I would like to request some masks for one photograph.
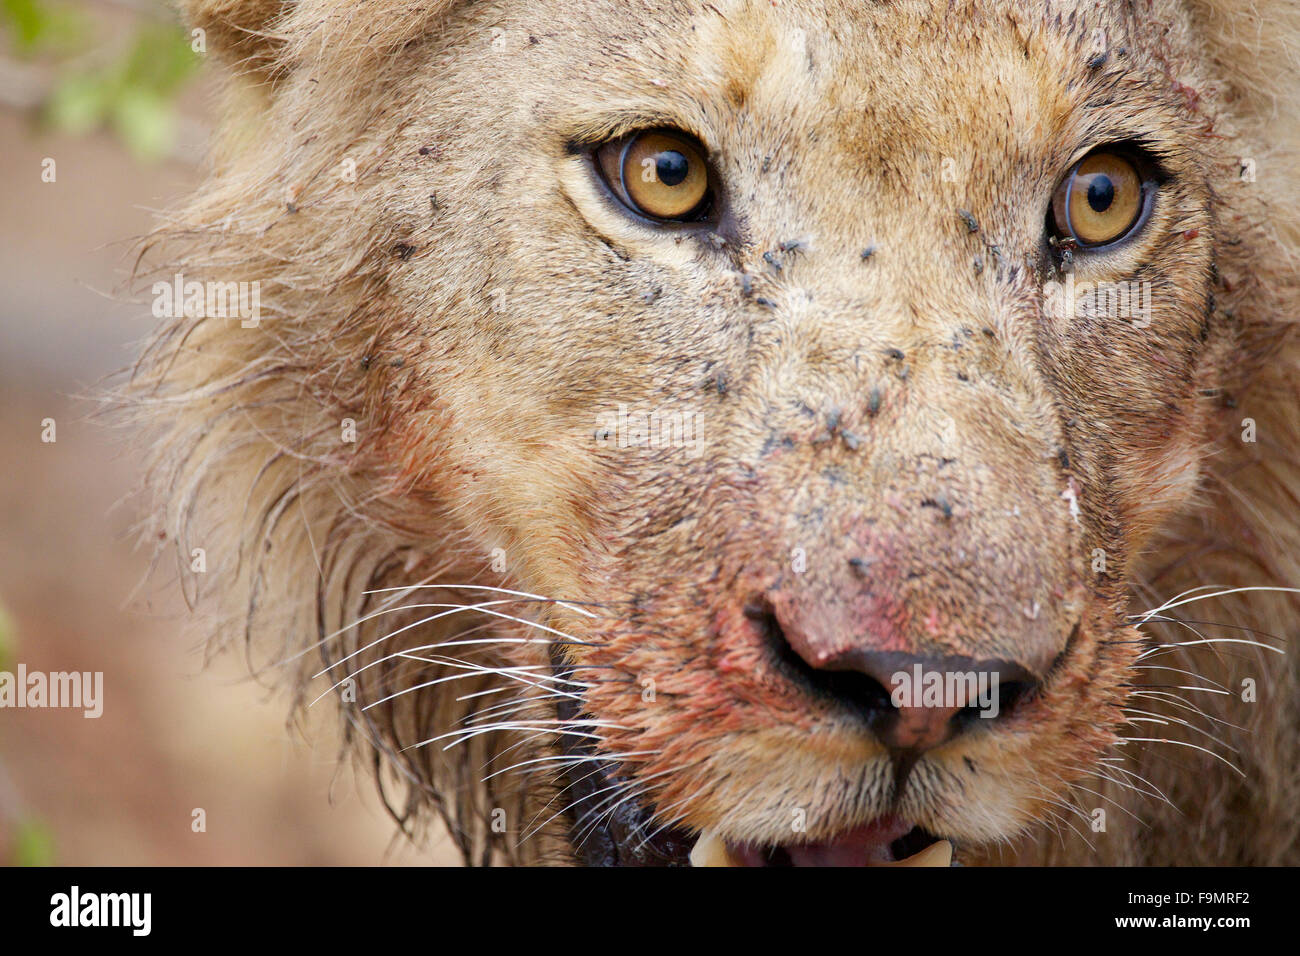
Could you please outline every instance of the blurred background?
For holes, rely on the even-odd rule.
[[[456,861],[444,844],[420,852],[399,837],[367,779],[338,764],[332,714],[319,713],[311,726],[288,728],[285,700],[243,679],[242,660],[230,656],[208,665],[183,631],[180,595],[141,587],[149,554],[135,549],[129,494],[138,475],[117,434],[93,417],[97,406],[87,399],[108,375],[128,364],[153,322],[147,306],[120,301],[134,238],[149,230],[153,216],[199,182],[215,87],[193,38],[164,3],[153,0],[0,0],[0,518],[0,671],[103,671],[104,716],[87,720],[78,709],[0,709],[0,862],[19,865],[390,864]],[[56,442],[41,441],[44,419],[56,420]],[[192,832],[192,811],[205,810],[206,832]]]

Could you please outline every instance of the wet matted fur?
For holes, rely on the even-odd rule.
[[[1300,14],[1290,3],[1219,0],[783,2],[190,0],[185,10],[229,73],[228,111],[205,186],[145,244],[143,279],[260,283],[259,323],[193,315],[164,323],[133,371],[126,398],[152,436],[156,527],[214,647],[246,643],[255,672],[340,713],[394,812],[415,835],[436,810],[470,862],[621,858],[662,826],[776,844],[798,809],[818,840],[895,810],[956,841],[964,860],[1248,864],[1300,862],[1300,718],[1295,659],[1296,601],[1279,589],[1300,584],[1300,381],[1291,324],[1297,312],[1296,46]],[[1040,693],[1000,728],[961,737],[921,759],[900,795],[878,744],[836,708],[782,677],[746,610],[757,599],[784,620],[831,632],[867,622],[892,649],[1052,658]],[[1073,159],[1100,143],[1138,140],[1170,174],[1145,234],[1115,254],[1074,263],[1081,278],[1151,282],[1152,324],[1052,317],[1042,290],[1057,274],[1042,241],[1050,194]],[[709,148],[728,214],[714,231],[658,231],[621,213],[595,183],[587,149],[631,129],[684,128]],[[699,420],[699,448],[618,448],[599,440],[596,423],[619,406],[691,410]],[[192,549],[205,549],[207,572],[189,572]]]

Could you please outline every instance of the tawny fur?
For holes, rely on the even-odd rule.
[[[563,860],[571,857],[554,782],[553,699],[506,714],[521,724],[442,749],[477,711],[552,687],[547,632],[468,611],[382,637],[446,607],[383,613],[385,603],[466,604],[501,596],[462,589],[367,593],[419,584],[503,586],[579,603],[593,615],[527,601],[491,607],[560,630],[601,746],[662,820],[762,842],[786,840],[791,809],[804,811],[817,838],[883,813],[889,781],[878,745],[768,671],[741,611],[749,596],[772,591],[794,616],[830,630],[870,620],[902,648],[1051,658],[1081,626],[1040,699],[1001,734],[977,734],[923,760],[900,809],[981,859],[1113,864],[1300,863],[1300,694],[1295,660],[1241,644],[1204,644],[1146,660],[1214,680],[1232,694],[1194,694],[1212,724],[1158,690],[1190,676],[1135,668],[1140,653],[1197,635],[1178,624],[1129,628],[1129,617],[1193,587],[1300,587],[1300,367],[1289,329],[1299,307],[1298,11],[1282,0],[770,2],[648,3],[613,0],[457,3],[195,0],[184,5],[230,73],[228,113],[205,187],[146,243],[142,277],[261,282],[261,325],[188,317],[163,326],[132,373],[127,400],[156,436],[150,482],[182,584],[219,646],[247,642],[256,672],[341,713],[397,816],[414,832],[439,811],[469,862]],[[1154,281],[1155,321],[1145,330],[1047,317],[1035,257],[1050,193],[1074,157],[1126,130],[1154,139],[1175,177],[1147,234],[1087,275]],[[578,147],[651,124],[683,127],[713,149],[737,220],[730,235],[674,239],[625,219],[598,193]],[[703,454],[604,448],[592,439],[598,416],[620,404],[699,411]],[[1178,608],[1208,635],[1291,643],[1297,602],[1262,589]],[[856,547],[881,557],[881,580],[862,591],[845,568]],[[466,668],[526,666],[529,684]],[[807,549],[807,575],[787,573],[795,547]],[[188,573],[192,548],[206,549],[208,573]],[[1258,682],[1258,703],[1240,700],[1245,678]],[[950,516],[917,502],[949,495]],[[1192,715],[1217,741],[1176,722]]]

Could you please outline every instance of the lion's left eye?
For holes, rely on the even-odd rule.
[[[676,130],[650,130],[632,134],[600,146],[594,153],[598,167],[611,190],[633,211],[651,219],[667,222],[688,222],[701,220],[707,214],[711,196],[710,174],[704,149],[694,137]]]
[[[1140,226],[1146,212],[1148,195],[1154,184],[1144,173],[1138,162],[1123,153],[1101,150],[1087,156],[1074,165],[1057,188],[1052,200],[1052,216],[1054,231],[1058,239],[1069,240],[1084,248],[1094,248],[1111,245],[1126,238]]]

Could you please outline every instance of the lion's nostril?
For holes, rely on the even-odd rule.
[[[745,607],[746,616],[753,620],[768,645],[779,670],[812,693],[847,707],[862,717],[878,739],[897,757],[913,759],[922,752],[940,745],[973,726],[1006,718],[1038,685],[1026,668],[1005,660],[978,660],[962,656],[934,657],[872,650],[861,641],[852,641],[841,651],[828,655],[802,649],[810,644],[787,631],[771,605],[756,603]]]
[[[1037,686],[1037,682],[1030,680],[1007,680],[1000,681],[998,686],[999,714],[1010,713],[1020,703],[1033,693]]]
[[[767,606],[751,605],[746,608],[746,616],[754,621],[772,653],[777,666],[786,676],[813,693],[848,704],[862,714],[893,709],[889,689],[872,675],[852,670],[823,669],[810,665],[791,644],[775,614]]]

